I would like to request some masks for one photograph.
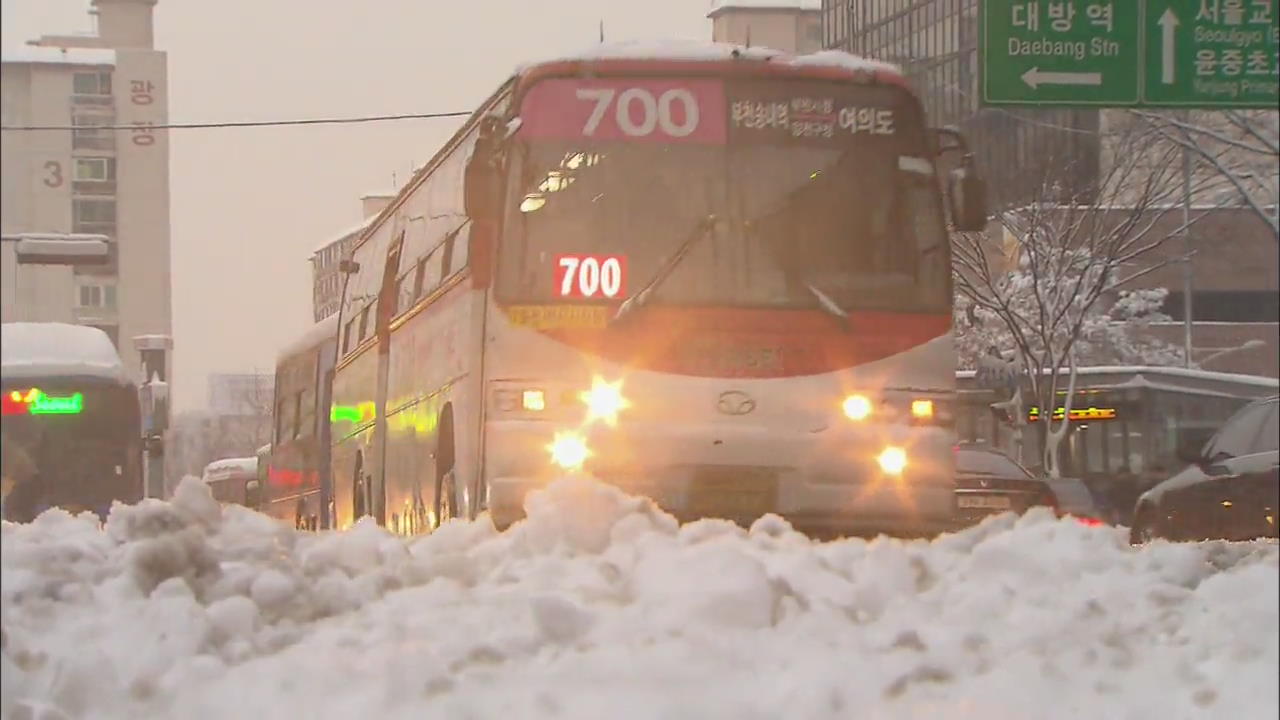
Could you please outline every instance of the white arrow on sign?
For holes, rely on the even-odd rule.
[[[1102,82],[1102,74],[1098,72],[1041,72],[1037,66],[1031,68],[1021,75],[1021,79],[1034,90],[1040,85],[1100,86]]]
[[[1174,83],[1175,76],[1174,65],[1174,56],[1175,28],[1180,24],[1172,8],[1167,8],[1158,21],[1162,29],[1162,73],[1161,77],[1162,83],[1168,85]]]

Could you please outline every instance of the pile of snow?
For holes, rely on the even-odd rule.
[[[7,380],[34,379],[52,376],[81,376],[96,377],[118,382],[126,382],[127,378],[121,359],[109,337],[104,331],[93,327],[53,322],[34,323],[14,322],[0,324],[0,375]]]
[[[646,502],[592,481],[565,479],[528,498],[528,519],[499,535],[488,522],[453,522],[428,537],[405,541],[364,520],[343,533],[301,533],[238,506],[219,507],[204,485],[189,478],[170,501],[115,507],[102,530],[89,518],[52,510],[26,526],[3,525],[0,595],[4,633],[2,717],[231,717],[682,718],[1275,718],[1280,634],[1277,615],[1278,547],[1273,543],[1128,546],[1122,531],[1056,520],[1046,512],[1000,517],[933,542],[896,540],[812,542],[775,517],[762,518],[747,532],[725,522],[703,521],[682,527]]]

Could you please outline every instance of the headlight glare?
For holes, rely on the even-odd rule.
[[[903,448],[890,446],[885,448],[880,454],[877,459],[879,466],[886,474],[895,475],[901,475],[905,469],[907,462],[907,454]]]
[[[842,409],[846,416],[855,421],[863,421],[871,415],[873,409],[871,401],[865,396],[855,394],[845,398],[842,404]]]
[[[580,434],[570,431],[556,432],[552,441],[547,447],[553,463],[565,470],[580,470],[585,461],[591,455],[585,440]]]
[[[588,422],[596,420],[602,420],[611,425],[616,423],[618,413],[630,406],[629,402],[621,393],[621,380],[610,384],[599,377],[594,377],[592,383],[592,387],[588,390],[581,393],[580,398],[586,404],[588,412]]]

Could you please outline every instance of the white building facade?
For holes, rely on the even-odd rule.
[[[35,130],[2,133],[3,188],[0,203],[0,224],[5,235],[28,233],[88,233],[105,235],[110,239],[111,259],[104,265],[73,268],[16,265],[10,247],[3,252],[3,320],[56,320],[100,327],[112,338],[132,375],[140,376],[140,358],[130,338],[141,335],[172,335],[170,255],[169,147],[167,133],[153,127],[168,124],[167,54],[154,49],[152,16],[156,0],[91,0],[98,27],[95,35],[45,36],[16,51],[3,53],[3,125],[71,127],[75,130]],[[116,131],[101,126],[128,126]]]

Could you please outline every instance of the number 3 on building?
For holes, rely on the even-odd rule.
[[[62,186],[64,182],[61,163],[54,161],[47,161],[43,166],[46,172],[46,174],[43,180],[43,184],[51,188],[57,188]]]
[[[625,295],[625,257],[609,255],[561,255],[556,258],[556,279],[559,297],[590,298],[602,297],[612,299]]]

